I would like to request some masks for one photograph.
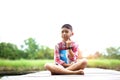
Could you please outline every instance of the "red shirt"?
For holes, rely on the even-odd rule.
[[[66,63],[64,61],[60,59],[60,56],[59,51],[62,50],[67,50],[65,43],[66,42],[62,42],[58,43],[55,47],[54,54],[54,59],[56,64],[61,64]],[[73,58],[69,58],[69,54],[68,53],[68,58],[70,61],[71,62],[76,62],[76,60],[78,56],[78,44],[77,44],[74,42],[71,43],[72,49],[72,50],[74,53],[74,57]]]

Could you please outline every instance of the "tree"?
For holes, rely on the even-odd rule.
[[[120,59],[120,47],[116,48],[114,47],[108,47],[110,48],[106,48],[106,50],[108,54],[108,58]]]
[[[41,45],[43,46],[39,46],[36,42],[35,39],[31,38],[27,38],[29,39],[24,40],[24,45],[21,45],[21,49],[18,49],[18,48],[15,44],[3,42],[0,43],[0,58],[7,59],[22,59],[20,58],[27,59],[53,59],[53,53],[54,53],[53,49],[51,49],[48,47]]]
[[[42,46],[44,45],[40,46],[40,50],[38,52],[35,56],[36,59],[53,59],[54,53],[53,55],[54,51],[55,50],[48,48],[50,47]]]
[[[2,42],[0,44],[0,57],[2,58],[11,59],[15,59],[20,58],[19,53],[18,55],[19,50],[15,44]]]
[[[44,51],[44,57],[47,59],[53,59],[53,56],[54,50],[53,50],[48,47],[46,47]]]
[[[25,50],[25,52],[29,54],[28,57],[31,59],[33,59],[35,55],[39,50],[39,46],[36,42],[35,39],[31,38],[26,39],[28,40],[24,40],[25,46],[22,45],[22,47],[26,47]]]

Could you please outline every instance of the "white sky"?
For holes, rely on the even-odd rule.
[[[0,0],[0,42],[9,42],[17,44],[18,46],[22,45],[24,40],[30,37],[35,38],[36,41],[40,44],[49,46],[54,49],[54,45],[61,40],[60,30],[62,25],[66,23],[68,23],[72,25],[74,30],[74,35],[72,39],[78,42],[80,47],[82,51],[86,54],[93,52],[97,50],[103,51],[106,47],[115,46],[120,46],[120,29],[119,31],[120,23],[120,1],[118,0]]]

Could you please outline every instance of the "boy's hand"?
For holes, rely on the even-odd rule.
[[[68,67],[72,64],[69,64],[63,63],[62,66],[67,67]]]
[[[74,56],[74,52],[72,50],[72,43],[71,45],[72,42],[69,38],[66,42],[66,48],[68,49],[69,57],[69,58],[73,58]]]
[[[69,64],[63,63],[62,66],[67,67],[68,67],[74,64],[74,62],[73,62]]]
[[[72,42],[69,38],[66,42],[66,47],[71,47],[71,44]]]

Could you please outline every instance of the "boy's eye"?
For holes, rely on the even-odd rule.
[[[65,31],[65,33],[68,33],[68,31]]]
[[[64,31],[61,32],[64,33]]]
[[[62,33],[68,33],[68,31],[62,31]]]

